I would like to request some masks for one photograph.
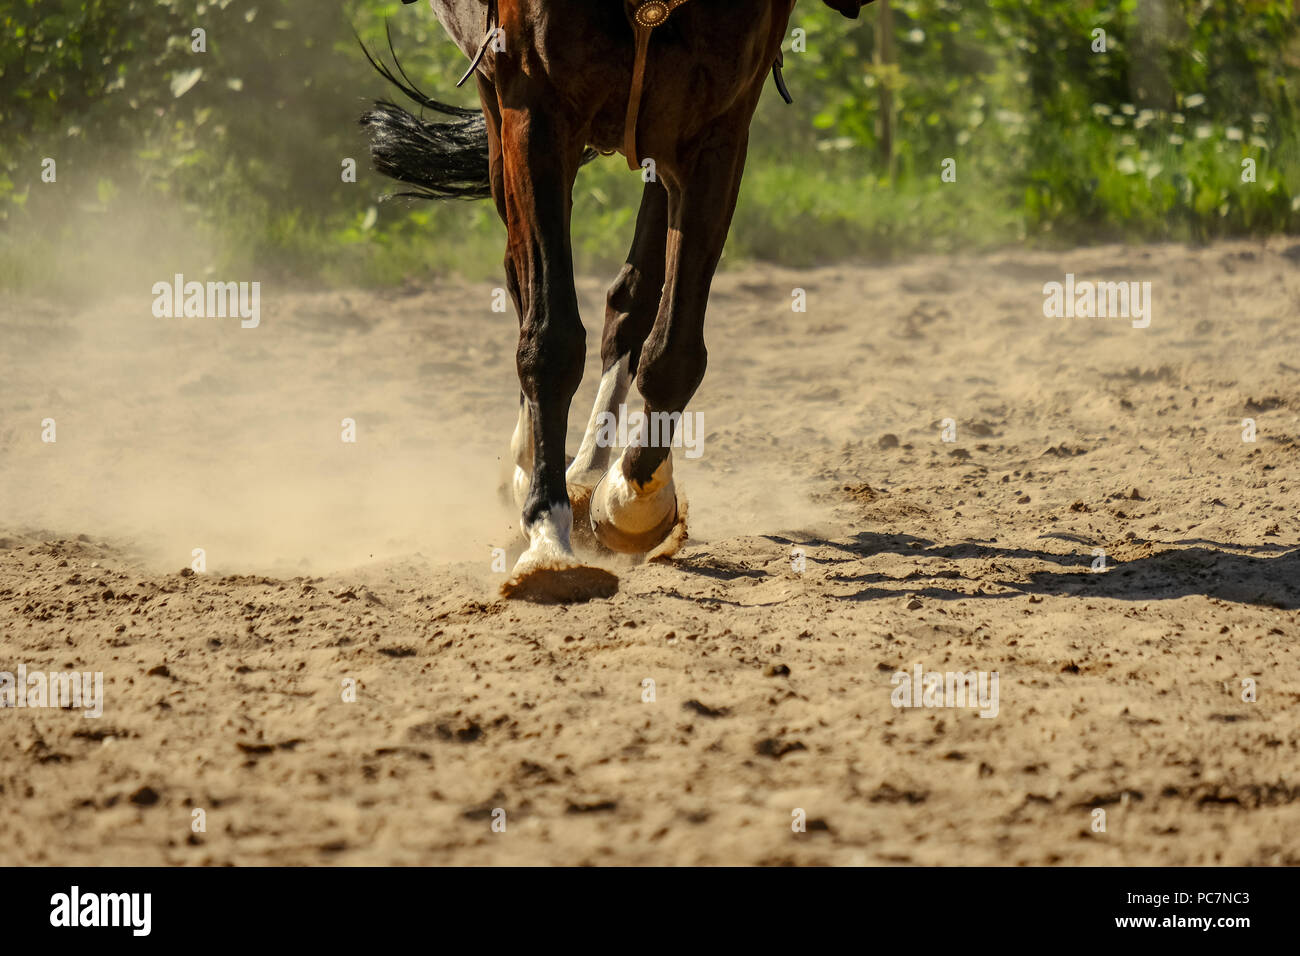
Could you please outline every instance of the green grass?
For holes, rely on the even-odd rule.
[[[902,169],[895,183],[884,182],[860,149],[792,157],[757,151],[751,157],[727,250],[727,265],[766,260],[799,267],[851,259],[878,261],[916,253],[990,249],[1017,243],[1053,246],[1111,241],[1200,240],[1218,236],[1295,232],[1300,225],[1300,203],[1291,192],[1300,179],[1300,138],[1290,135],[1274,150],[1250,131],[1204,130],[1163,117],[1127,134],[1090,122],[1056,131],[1052,149],[1039,150],[1023,170],[1018,157],[973,145],[959,158],[956,183],[945,183],[936,170]],[[310,282],[330,287],[395,285],[412,278],[453,274],[476,280],[500,277],[505,234],[492,202],[433,203],[396,200],[322,216],[307,210],[277,211],[250,195],[226,194],[218,217],[200,199],[187,202],[123,176],[39,197],[13,215],[0,241],[0,289],[77,300],[150,284],[177,271]],[[642,182],[617,156],[584,167],[574,192],[573,245],[579,273],[613,275],[631,241]],[[1256,182],[1242,182],[1243,158],[1256,160]],[[387,187],[372,179],[358,186],[376,196]]]

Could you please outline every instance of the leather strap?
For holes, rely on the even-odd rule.
[[[772,70],[773,77],[779,92],[784,102],[788,105],[792,104],[793,100],[785,83],[783,76],[783,70],[784,60],[782,52],[778,52]]]
[[[643,90],[649,42],[654,29],[666,22],[673,11],[689,0],[629,0],[636,44],[631,88],[625,123],[624,150],[630,170],[637,171],[641,168],[636,145],[636,130]]]

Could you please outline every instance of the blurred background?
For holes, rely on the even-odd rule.
[[[794,265],[1023,244],[1063,245],[1294,232],[1300,223],[1296,106],[1300,26],[1293,0],[880,0],[850,22],[815,0],[801,0],[790,26],[804,31],[802,52],[786,44],[786,77],[796,101],[787,107],[770,88],[756,118],[748,172],[725,262],[768,260]],[[385,23],[408,74],[430,95],[472,105],[473,91],[453,89],[466,64],[424,3],[406,7],[396,0],[3,0],[0,35],[0,289],[77,298],[174,272],[281,277],[331,285],[385,285],[449,270],[477,278],[498,274],[504,235],[490,204],[379,202],[393,185],[371,172],[357,118],[371,99],[394,95],[364,60],[355,35],[386,54]],[[575,191],[575,250],[580,271],[611,271],[629,243],[641,183],[616,156],[584,168]],[[45,158],[56,160],[57,187],[40,179]],[[957,183],[941,181],[942,163],[955,158]],[[206,52],[191,51],[193,29],[206,31]],[[340,176],[346,158],[357,161],[355,184]],[[1254,182],[1242,182],[1242,160],[1255,161]]]

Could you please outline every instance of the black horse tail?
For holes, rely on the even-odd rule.
[[[375,70],[419,106],[441,115],[438,120],[426,121],[388,100],[376,101],[373,108],[362,115],[358,122],[368,131],[372,164],[378,172],[413,188],[395,196],[430,199],[481,199],[490,197],[489,145],[485,118],[481,110],[468,109],[443,103],[426,96],[407,77],[393,50],[390,34],[389,44],[398,76],[361,44],[363,52]]]
[[[485,117],[481,110],[458,107],[432,99],[419,90],[405,73],[393,49],[390,32],[388,42],[397,73],[378,60],[361,44],[363,52],[375,70],[417,105],[441,115],[439,119],[428,122],[388,100],[376,101],[373,108],[362,115],[359,122],[368,131],[372,164],[378,172],[413,188],[394,196],[428,199],[481,199],[490,197],[489,146]],[[590,162],[600,154],[588,147],[583,153],[582,164]]]

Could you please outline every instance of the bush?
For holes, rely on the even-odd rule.
[[[879,2],[854,23],[809,0],[796,7],[785,67],[797,101],[793,109],[766,95],[755,121],[750,167],[727,256],[804,264],[846,257],[977,247],[1024,240],[1061,242],[1172,239],[1294,231],[1298,221],[1295,105],[1298,23],[1288,0],[1212,3],[1201,0],[892,0],[895,63],[876,62]],[[305,0],[10,0],[0,22],[0,285],[47,288],[58,270],[77,287],[100,281],[104,250],[131,247],[153,272],[199,255],[205,269],[250,268],[336,282],[390,282],[431,269],[497,274],[502,230],[489,204],[435,206],[375,202],[390,187],[369,170],[356,118],[369,99],[390,94],[361,55],[352,28],[374,49],[386,49],[385,23],[411,77],[441,96],[470,104],[474,94],[450,89],[465,63],[427,9],[389,0],[353,0],[342,7]],[[629,243],[640,185],[616,157],[586,168],[575,191],[575,254],[582,269],[611,269]],[[892,152],[885,156],[881,104],[886,91],[894,101]],[[40,181],[45,157],[57,161],[58,190]],[[342,182],[341,163],[356,159],[357,183]],[[206,30],[206,53],[191,50],[195,29]],[[955,161],[956,183],[939,178],[946,159]],[[1243,181],[1243,160],[1254,161],[1254,182]],[[1106,51],[1093,49],[1097,29],[1105,30]]]

